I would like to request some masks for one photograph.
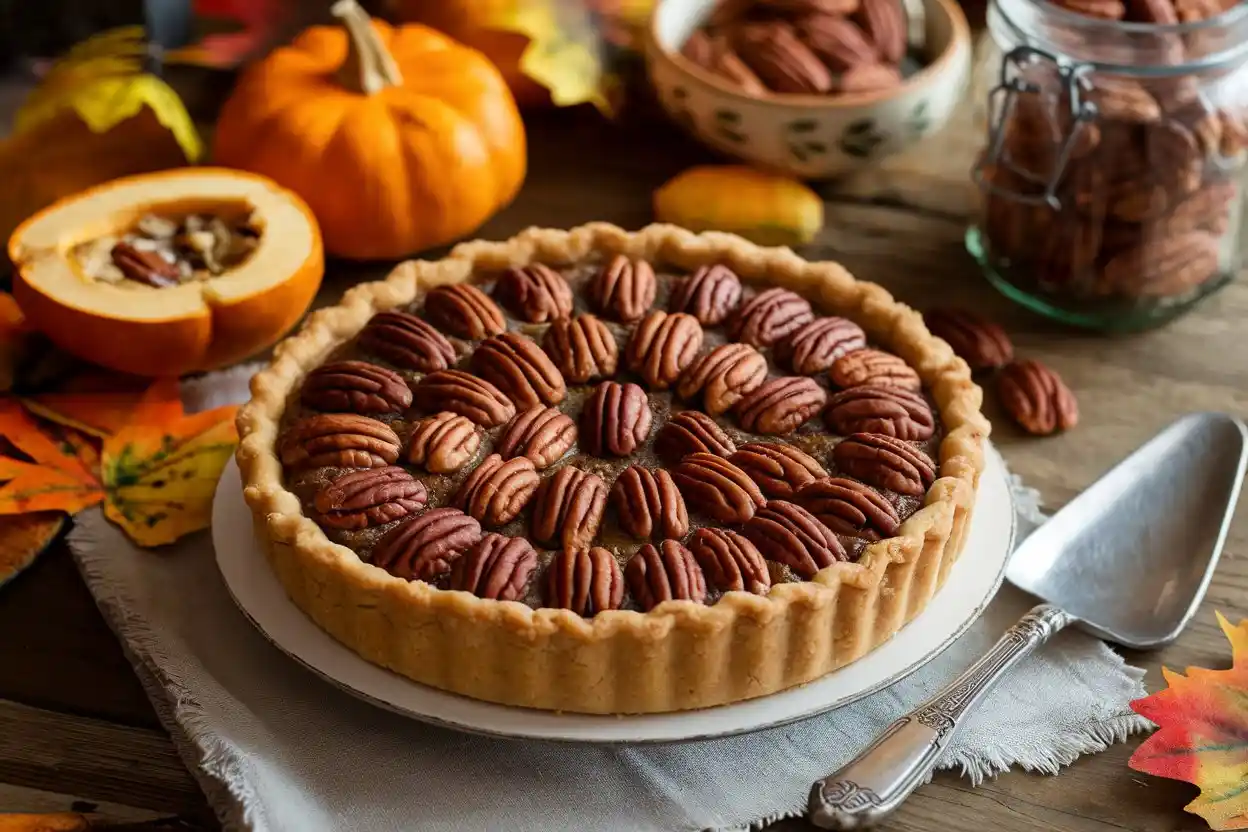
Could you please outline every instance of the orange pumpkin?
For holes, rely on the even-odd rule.
[[[312,27],[247,70],[219,115],[215,139],[215,159],[221,164],[263,174],[302,196],[317,215],[328,253],[354,259],[392,259],[450,242],[475,230],[516,195],[526,175],[525,133],[514,100],[498,70],[482,55],[423,25],[392,26],[372,19],[352,0],[338,0],[332,10],[342,26]]]
[[[549,90],[526,74],[521,68],[521,60],[532,41],[527,34],[499,28],[493,23],[510,12],[517,0],[392,0],[390,6],[392,15],[400,20],[428,25],[483,53],[497,66],[520,106],[525,109],[546,108],[553,104]]]
[[[180,169],[119,179],[57,202],[23,222],[9,240],[8,253],[14,265],[13,294],[29,326],[40,331],[65,351],[114,370],[145,376],[167,376],[217,368],[236,363],[273,344],[299,321],[316,295],[324,270],[320,235],[312,212],[297,196],[266,179],[243,172],[205,167]],[[167,215],[246,210],[261,231],[256,248],[246,261],[214,278],[163,288],[112,284],[90,278],[72,252],[81,243],[127,231],[148,212]]]

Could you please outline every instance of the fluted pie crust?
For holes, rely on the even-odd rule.
[[[249,505],[274,570],[293,602],[327,632],[367,660],[433,687],[483,700],[533,708],[603,714],[663,712],[720,705],[770,694],[820,677],[865,655],[921,612],[941,586],[962,549],[975,500],[989,426],[980,412],[982,394],[964,362],[942,341],[929,334],[919,313],[894,300],[881,286],[856,280],[838,263],[808,263],[786,248],[762,248],[722,232],[697,234],[669,225],[653,225],[633,234],[608,224],[594,223],[568,231],[532,228],[505,242],[474,241],[457,246],[445,260],[401,263],[386,280],[355,287],[334,307],[314,312],[300,332],[280,344],[270,365],[252,380],[252,400],[240,410],[238,459]],[[786,287],[806,296],[819,311],[856,320],[873,341],[905,359],[918,372],[938,410],[946,433],[939,447],[939,472],[920,509],[902,523],[897,536],[868,545],[858,562],[837,562],[808,581],[776,584],[766,596],[730,591],[712,607],[685,601],[668,601],[647,613],[614,609],[587,619],[566,610],[489,600],[400,578],[362,561],[353,550],[330,541],[285,485],[275,445],[285,404],[307,373],[361,329],[376,312],[408,304],[433,286],[472,280],[476,273],[532,263],[569,264],[616,252],[688,270],[716,262],[727,264],[747,283]]]

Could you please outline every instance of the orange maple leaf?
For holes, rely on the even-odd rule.
[[[93,368],[74,376],[57,386],[54,391],[22,397],[22,403],[28,411],[42,418],[101,439],[117,432],[128,424],[150,386],[150,381],[106,370]]]
[[[13,399],[0,400],[0,434],[31,461],[0,455],[0,481],[7,481],[0,488],[0,515],[23,514],[36,511],[62,511],[72,514],[102,501],[105,495],[98,477],[98,455],[93,446],[75,431],[39,424]]]
[[[1162,668],[1168,688],[1132,703],[1133,710],[1158,725],[1160,729],[1140,746],[1128,761],[1131,769],[1200,786],[1201,794],[1184,809],[1202,817],[1215,830],[1248,829],[1248,618],[1234,628],[1219,612],[1217,618],[1232,647],[1232,668],[1223,671],[1194,667],[1187,668],[1187,676]]]
[[[236,447],[237,435],[233,418],[237,408],[230,406],[186,416],[179,398],[177,379],[164,379],[152,385],[130,417],[129,425],[104,440],[101,461],[102,478],[107,497],[104,513],[142,547],[168,544],[187,534],[209,526],[212,500],[221,471]]]

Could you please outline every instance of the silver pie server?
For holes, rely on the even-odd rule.
[[[1045,601],[1031,610],[985,655],[937,695],[891,725],[872,745],[833,775],[814,784],[809,800],[810,821],[820,829],[846,830],[868,827],[888,816],[926,779],[966,716],[992,686],[1018,662],[1071,623],[1096,636],[1135,649],[1155,648],[1175,640],[1190,620],[1207,589],[1227,535],[1248,462],[1248,429],[1236,418],[1215,412],[1184,416],[1128,457],[1031,534],[1013,554],[1005,575],[1011,583]]]

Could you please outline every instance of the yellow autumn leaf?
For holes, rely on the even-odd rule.
[[[659,188],[654,195],[654,211],[658,221],[676,224],[697,232],[712,230],[734,233],[761,245],[790,246],[811,242],[824,225],[824,205],[822,199],[808,187],[795,179],[739,165],[697,166],[680,174]]]
[[[605,112],[609,106],[603,90],[604,71],[598,35],[586,10],[581,4],[566,4],[558,8],[552,0],[546,2],[513,2],[499,5],[494,25],[501,30],[516,32],[530,37],[530,44],[521,57],[520,68],[527,75],[550,90],[551,98],[556,106],[569,106],[589,102]]]
[[[178,383],[175,378],[156,381],[139,404],[126,427],[104,439],[101,458],[101,476],[106,493],[105,514],[139,545],[147,547],[163,545],[209,526],[213,496],[220,474],[234,451],[238,439],[233,419],[237,408],[231,406],[185,416],[177,395]]]
[[[203,152],[202,143],[191,118],[179,96],[166,82],[143,70],[147,48],[143,27],[125,27],[100,33],[74,47],[54,65],[42,83],[32,92],[15,116],[15,133],[19,135],[36,129],[67,110],[74,111],[94,133],[104,133],[148,108],[161,125],[171,132],[189,161],[195,162]]]

